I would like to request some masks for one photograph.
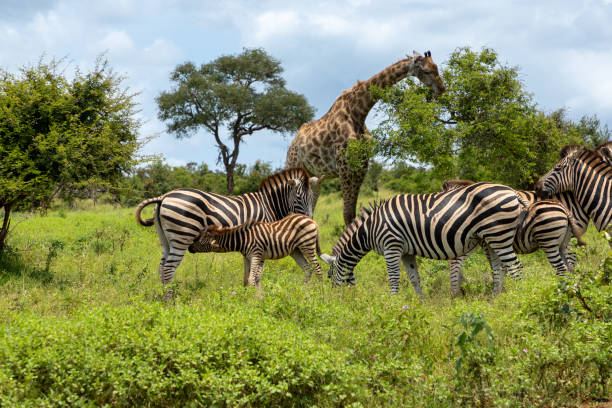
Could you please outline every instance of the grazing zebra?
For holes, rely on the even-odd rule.
[[[567,253],[572,235],[576,237],[580,246],[585,244],[580,238],[582,233],[578,228],[569,210],[559,202],[555,200],[544,200],[531,203],[526,209],[521,212],[513,245],[515,253],[522,254],[532,253],[539,248],[544,251],[549,261],[559,276],[565,275],[568,271],[573,272],[573,265],[568,262]],[[457,296],[465,280],[462,273],[462,265],[471,253],[470,252],[454,260],[450,260],[450,287],[452,296]],[[447,191],[475,183],[468,180],[450,180],[443,183],[442,191]],[[516,191],[526,200],[535,200],[534,192],[524,191]],[[489,255],[487,250],[484,255]]]
[[[241,225],[249,220],[262,221],[272,221],[281,219],[292,212],[312,215],[313,194],[311,187],[319,181],[316,177],[310,178],[305,169],[295,168],[281,171],[264,179],[257,192],[233,196],[228,196],[192,189],[177,189],[160,196],[143,201],[137,206],[135,214],[137,222],[145,227],[155,224],[162,248],[162,256],[159,268],[159,275],[163,285],[170,282],[188,247],[210,226],[229,227]],[[156,203],[154,217],[143,220],[140,215],[143,207]]]
[[[492,259],[507,268],[514,279],[521,279],[521,266],[512,249],[512,244],[520,211],[521,201],[514,190],[506,186],[488,183],[477,183],[456,190],[431,194],[405,194],[395,196],[362,212],[345,230],[334,247],[329,275],[334,285],[343,283],[354,284],[354,267],[366,253],[372,250],[384,256],[386,262],[391,293],[396,295],[399,285],[399,263],[401,258],[416,293],[420,296],[422,292],[415,257],[419,256],[434,259],[455,259],[471,251],[482,241],[486,242]],[[498,268],[493,271],[495,293],[499,293],[503,286],[503,276]]]
[[[209,226],[208,230],[202,233],[200,239],[189,247],[189,252],[197,252],[201,248],[216,252],[238,251],[243,255],[244,265],[244,285],[256,286],[259,290],[264,260],[269,259],[279,259],[290,255],[305,272],[305,282],[309,282],[313,269],[321,281],[321,269],[315,255],[327,260],[328,255],[321,253],[319,245],[318,225],[312,218],[299,214],[292,214],[278,221],[270,222],[255,222],[251,221],[236,227],[223,227]]]
[[[609,162],[604,159],[605,151],[599,150],[593,150],[579,146],[565,146],[560,153],[561,159],[550,171],[540,178],[536,185],[536,194],[541,197],[547,198],[559,193],[568,191],[573,193],[575,200],[579,205],[588,219],[590,218],[598,231],[606,230],[612,223],[612,167]]]

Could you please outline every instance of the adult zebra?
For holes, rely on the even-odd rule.
[[[137,206],[135,216],[138,223],[144,226],[150,226],[155,224],[162,248],[162,258],[158,269],[161,281],[164,285],[170,282],[188,247],[211,225],[222,227],[238,226],[250,220],[267,222],[281,219],[292,212],[312,216],[313,208],[313,199],[312,186],[319,182],[317,177],[310,178],[306,170],[298,168],[284,170],[270,176],[263,180],[257,192],[233,196],[228,196],[186,188],[173,190],[161,196],[145,200]],[[143,208],[154,203],[156,204],[154,217],[143,220],[140,215]]]
[[[573,272],[574,263],[568,262],[569,241],[572,236],[576,237],[579,245],[585,245],[581,240],[582,231],[578,227],[570,211],[561,203],[557,200],[547,200],[535,201],[535,193],[528,191],[516,191],[519,195],[527,201],[531,201],[528,207],[521,212],[513,245],[515,253],[522,254],[528,254],[540,249],[544,251],[549,261],[560,277],[568,272]],[[470,255],[473,251],[449,262],[450,266],[450,287],[452,296],[458,296],[465,280],[462,273],[462,265]],[[448,180],[443,183],[441,191],[447,191],[475,183],[469,180]],[[484,255],[488,255],[487,250]]]
[[[416,293],[421,296],[420,280],[417,269],[416,256],[438,259],[454,259],[473,250],[481,241],[487,242],[492,261],[507,268],[514,279],[521,279],[521,266],[513,251],[512,246],[521,206],[524,202],[511,187],[488,183],[477,183],[472,185],[450,191],[430,194],[405,194],[395,196],[362,212],[345,230],[334,247],[329,275],[334,285],[345,283],[354,284],[353,269],[365,254],[372,250],[384,256],[386,262],[391,293],[396,295],[399,285],[399,263],[401,258]],[[498,267],[493,272],[495,284],[493,293],[500,293],[503,287],[503,275]]]
[[[612,167],[602,154],[601,150],[592,150],[585,147],[572,145],[563,147],[560,153],[561,158],[557,164],[536,183],[536,194],[540,197],[548,198],[556,194],[564,192],[572,192],[576,201],[584,212],[587,219],[591,219],[598,231],[606,230],[612,223]]]

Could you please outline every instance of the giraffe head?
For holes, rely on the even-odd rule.
[[[411,66],[414,77],[415,76],[424,84],[430,88],[437,97],[445,91],[445,87],[439,75],[438,69],[431,56],[431,52],[427,51],[422,55],[415,51],[413,51],[413,57]]]

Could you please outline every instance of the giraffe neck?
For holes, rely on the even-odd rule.
[[[344,92],[337,101],[345,105],[349,115],[356,124],[363,124],[368,114],[378,99],[373,96],[371,90],[372,86],[383,88],[394,84],[412,74],[412,58],[407,58],[397,62],[381,71],[365,81],[360,81],[349,90]]]

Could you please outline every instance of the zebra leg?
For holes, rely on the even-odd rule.
[[[392,294],[397,294],[399,289],[400,273],[400,263],[401,251],[398,249],[386,249],[384,252],[384,260],[385,258],[388,273],[388,277],[391,293]]]
[[[309,265],[310,272],[309,277],[310,279],[310,274],[314,271],[319,281],[322,281],[322,275],[321,268],[316,256],[316,246],[308,246],[305,248],[299,248],[303,256],[307,261]]]
[[[462,274],[462,265],[468,255],[465,255],[453,260],[449,260],[450,270],[450,288],[452,297],[458,297],[460,290],[463,295],[465,294],[462,285],[465,280]]]
[[[568,271],[568,267],[565,258],[560,250],[559,246],[552,246],[542,247],[540,247],[546,255],[549,261],[552,266],[556,271],[557,276],[565,276]]]
[[[401,259],[405,269],[414,289],[416,294],[420,297],[422,296],[422,292],[420,284],[420,277],[418,271],[418,266],[416,260],[416,255],[410,255],[404,254]]]
[[[312,270],[308,262],[299,249],[295,249],[290,255],[294,260],[300,267],[304,272],[304,283],[310,282],[309,281],[311,276]]]
[[[492,272],[494,286],[493,291],[495,296],[503,291],[504,277],[504,272],[502,269],[502,264],[501,260],[494,250],[488,246],[483,246],[489,262]]]
[[[243,284],[244,286],[248,286],[250,273],[251,263],[250,259],[246,256],[243,256],[244,271]]]
[[[264,260],[260,256],[256,255],[251,258],[251,265],[249,279],[249,286],[256,286],[259,293],[260,289],[260,283],[261,279]]]

